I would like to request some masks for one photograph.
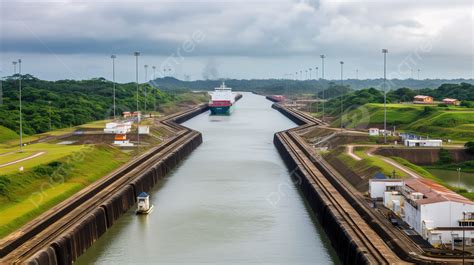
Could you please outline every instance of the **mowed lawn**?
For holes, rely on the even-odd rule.
[[[44,150],[50,154],[41,156],[23,164],[25,172],[18,172],[17,165],[6,174],[1,167],[0,184],[0,238],[4,237],[55,205],[117,168],[129,159],[129,155],[113,147],[105,145],[94,146],[90,145],[86,146],[82,145],[73,146],[53,144],[36,144],[28,147],[28,151]],[[9,160],[1,157],[2,161]]]
[[[10,174],[11,173],[18,172],[20,167],[24,167],[24,171],[30,169],[41,164],[46,164],[53,161],[60,159],[84,148],[84,145],[65,145],[46,143],[39,143],[37,144],[28,145],[23,147],[23,152],[19,152],[19,147],[15,146],[10,148],[0,148],[0,165],[2,165],[11,162],[37,154],[37,153],[44,152],[42,155],[17,163],[4,167],[0,167],[0,175]]]

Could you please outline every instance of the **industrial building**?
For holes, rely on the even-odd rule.
[[[117,134],[125,134],[131,131],[132,123],[133,122],[108,122],[110,123],[106,123],[106,125],[104,129],[104,133]]]
[[[426,140],[418,139],[407,139],[404,141],[404,145],[408,147],[442,147],[442,140],[432,139],[433,140],[425,139]]]
[[[446,244],[458,245],[463,243],[463,232],[466,246],[474,243],[474,202],[473,202],[437,183],[426,179],[409,179],[405,180],[385,179],[377,179],[369,182],[369,188],[370,196],[375,199],[380,199],[381,193],[381,189],[385,187],[383,194],[383,204],[417,232],[421,236],[433,245]]]

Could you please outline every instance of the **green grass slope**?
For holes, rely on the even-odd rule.
[[[15,139],[19,137],[15,132],[5,127],[0,125],[0,143],[3,143],[7,141]]]
[[[412,132],[433,137],[447,138],[466,141],[474,139],[474,109],[462,107],[441,107],[433,105],[395,104],[387,104],[387,125],[390,130],[394,125],[399,130]],[[384,120],[384,109],[383,104],[368,103],[353,110],[344,116],[344,123],[346,128],[367,128],[382,125]],[[333,121],[333,126],[338,126],[340,123],[340,119]]]

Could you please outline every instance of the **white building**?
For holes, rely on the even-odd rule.
[[[131,131],[132,123],[130,122],[109,122],[111,123],[106,123],[105,130],[104,128],[104,133],[117,134],[125,134]]]
[[[402,186],[404,182],[400,179],[370,179],[369,182],[369,194],[372,199],[383,199],[384,197],[384,193],[389,190],[390,190],[390,186],[391,188],[392,186],[394,191],[396,186]]]
[[[412,139],[408,139],[404,141],[406,147],[441,147],[442,145],[442,140],[422,140]]]
[[[369,136],[378,136],[379,134],[379,129],[377,128],[369,128]]]
[[[421,236],[435,246],[439,244],[462,244],[462,230],[465,229],[466,246],[474,242],[474,202],[471,201],[439,184],[427,179],[410,179],[402,181],[404,185],[393,187],[399,183],[386,181],[387,190],[384,194],[384,205],[400,217]]]

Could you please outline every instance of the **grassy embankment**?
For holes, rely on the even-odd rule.
[[[404,172],[390,165],[385,162],[379,157],[375,155],[371,156],[367,155],[368,147],[355,147],[353,152],[357,156],[363,160],[356,160],[352,157],[347,154],[345,147],[341,147],[334,150],[329,153],[334,156],[335,156],[342,162],[351,170],[358,175],[367,178],[372,178],[375,173],[380,172],[388,176],[393,176],[393,172],[395,171],[395,177],[407,178],[407,174]]]
[[[450,106],[451,107],[440,107],[436,105],[395,104],[387,104],[387,127],[391,129],[396,126],[397,131],[403,131],[415,133],[424,136],[446,138],[461,141],[466,141],[474,139],[474,109],[470,108]],[[368,127],[380,126],[384,120],[384,111],[383,104],[369,103],[349,112],[345,117],[359,117],[353,119],[344,121],[347,128]],[[340,120],[338,119],[333,122],[333,126],[339,126]]]
[[[26,157],[44,151],[43,155],[8,166],[0,168],[0,217],[0,239],[42,213],[118,167],[129,159],[128,155],[113,147],[105,145],[61,145],[49,143],[27,145],[22,153],[17,152],[17,148],[0,148],[0,164],[2,164]],[[21,166],[25,169],[21,172],[17,169]]]

